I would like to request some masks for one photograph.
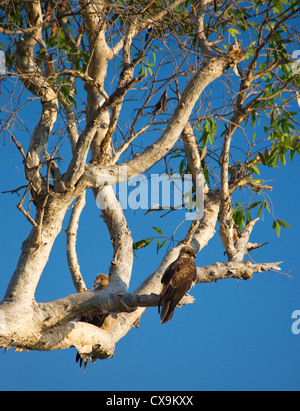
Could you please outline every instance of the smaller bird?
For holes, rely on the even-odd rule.
[[[109,276],[105,274],[98,274],[94,282],[95,284],[94,288],[96,288],[96,290],[102,290],[106,288],[108,286],[109,282]]]
[[[88,316],[84,316],[80,318],[79,317],[79,321],[88,323],[96,326],[100,328],[101,328],[104,323],[104,322],[108,315],[107,313],[103,314],[104,313],[96,313]],[[89,291],[93,289],[96,291],[105,289],[109,283],[109,276],[104,274],[98,274],[94,282],[96,284],[87,291]],[[86,371],[88,359],[86,357],[82,357],[79,352],[77,352],[76,357],[76,362],[79,362],[80,366],[80,368],[84,362],[84,371]]]
[[[177,305],[186,293],[192,286],[195,282],[196,278],[196,267],[194,259],[196,257],[195,250],[189,246],[183,246],[180,251],[178,258],[168,266],[161,280],[163,286],[158,307],[158,311],[160,314],[161,323],[164,324],[172,318],[175,309]]]

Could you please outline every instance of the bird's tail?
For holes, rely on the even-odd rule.
[[[171,300],[167,300],[161,299],[160,302],[159,306],[160,318],[162,324],[164,324],[170,320],[171,320],[175,309],[176,305],[171,304]],[[160,309],[161,306],[161,311]]]

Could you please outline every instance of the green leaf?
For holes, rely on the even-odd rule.
[[[209,137],[209,142],[210,142],[212,149],[214,145],[214,135],[210,133],[209,132],[208,139]]]
[[[153,72],[151,68],[149,66],[147,69],[151,77],[153,76]]]
[[[260,171],[259,170],[256,166],[252,166],[253,171],[258,175],[260,175]]]
[[[259,153],[259,155],[261,162],[264,166],[266,165],[266,161],[264,155],[261,153]]]
[[[160,229],[156,227],[152,227],[157,233],[163,236],[164,236],[164,234]]]
[[[161,243],[160,244],[160,240],[158,240],[157,247],[157,255],[159,251],[166,243],[167,241],[167,239],[165,240]]]
[[[281,227],[286,228],[288,227],[291,228],[291,224],[290,226],[287,222],[281,220],[277,220],[278,223]]]
[[[180,164],[179,168],[179,172],[181,176],[182,175],[184,174],[185,160],[186,159],[183,159]]]
[[[268,202],[266,201],[265,200],[264,205],[267,209],[269,213],[270,214],[271,214],[271,210]]]
[[[280,237],[281,231],[281,229],[279,224],[277,221],[276,228],[276,232],[278,237]]]
[[[150,238],[152,239],[143,239],[134,243],[133,245],[133,249],[136,250],[147,247],[150,243],[151,244],[154,239],[155,238]]]
[[[261,204],[258,210],[257,214],[257,218],[259,218],[263,209],[263,206],[265,205]]]
[[[248,207],[248,209],[249,211],[261,204],[261,202],[256,202],[254,203]]]
[[[280,0],[275,7],[274,5],[273,12],[276,14],[278,14],[283,12],[283,8]]]
[[[246,209],[245,212],[247,217],[247,221],[252,221],[252,218],[250,214]]]
[[[280,237],[281,231],[281,227],[279,223],[278,224],[278,220],[274,220],[272,227],[274,229],[276,229],[277,236]]]
[[[234,210],[233,215],[234,223],[235,221],[236,225],[240,228],[241,232],[245,226],[245,218],[244,211],[242,210]]]

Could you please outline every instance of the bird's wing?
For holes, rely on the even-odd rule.
[[[168,266],[163,275],[161,281],[162,284],[167,284],[170,280],[174,273],[174,270],[176,270],[177,264],[177,260],[176,260]]]
[[[196,267],[193,258],[187,258],[181,257],[172,263],[166,270],[161,280],[163,287],[158,307],[162,324],[164,324],[172,318],[175,308],[185,294],[191,287],[196,278]]]
[[[174,301],[179,298],[178,302],[191,287],[193,282],[195,281],[196,273],[196,269],[195,264],[193,260],[189,258],[182,258],[172,263],[166,271],[162,279],[162,282],[164,285],[161,295],[163,299],[170,299],[170,298]]]

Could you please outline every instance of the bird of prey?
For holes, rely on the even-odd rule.
[[[180,301],[196,280],[196,266],[194,260],[195,256],[195,250],[189,246],[183,246],[178,257],[173,263],[172,262],[166,270],[161,280],[163,286],[159,303],[158,310],[160,314],[161,323],[164,324],[172,318],[175,308]]]
[[[79,318],[79,321],[88,323],[96,326],[100,328],[104,323],[104,322],[108,315],[107,313],[103,314],[104,313],[97,313]],[[98,274],[95,280],[95,285],[88,290],[94,289],[96,290],[102,290],[106,288],[109,282],[109,276],[104,274]],[[76,362],[79,362],[80,366],[80,368],[84,362],[84,371],[86,371],[87,366],[88,358],[81,356],[79,352],[77,352],[76,357]]]

